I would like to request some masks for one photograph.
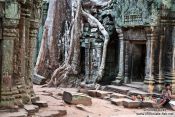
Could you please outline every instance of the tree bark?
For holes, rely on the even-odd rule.
[[[64,27],[67,21],[69,23],[70,16],[68,2],[67,0],[50,0],[49,5],[48,15],[45,24],[45,28],[43,32],[43,37],[42,41],[41,46],[37,60],[35,68],[35,73],[43,76],[47,78],[50,78],[55,69],[57,69],[60,65],[62,61],[61,54],[61,49],[62,43],[63,45],[61,38],[62,40],[64,31]]]
[[[63,30],[66,30],[62,37],[60,36],[55,37],[56,33],[54,32],[60,32],[56,30],[60,30],[61,30],[60,17],[66,17],[66,15],[63,15],[64,11],[58,8],[57,8],[55,4],[59,5],[61,5],[54,2],[57,0],[53,0],[50,4],[48,14],[48,19],[47,17],[45,26],[46,28],[44,32],[43,37],[41,48],[36,66],[36,72],[39,73],[38,71],[41,70],[50,68],[54,69],[53,73],[49,82],[45,85],[43,86],[49,86],[49,87],[54,85],[57,86],[61,84],[74,84],[78,79],[79,81],[78,77],[80,70],[80,40],[82,31],[82,27],[83,23],[82,16],[86,18],[90,25],[98,27],[100,31],[104,37],[103,53],[100,67],[98,71],[98,75],[95,81],[99,80],[103,77],[104,73],[106,57],[108,42],[109,44],[109,35],[102,24],[93,16],[83,10],[82,9],[82,4],[81,0],[73,1],[72,0],[71,6],[73,7],[71,13],[71,19],[69,16],[72,25],[67,25],[65,22],[65,29]],[[64,51],[68,49],[68,53],[64,52],[63,51],[65,58],[63,63],[58,59],[61,55],[56,48],[60,43],[61,46],[62,42],[64,42],[62,47],[65,47]],[[93,0],[93,5],[101,5],[102,7],[111,3],[111,0],[102,4],[99,2],[95,3]],[[55,68],[54,64],[58,64],[57,63],[61,64],[59,67]],[[48,59],[49,61],[49,67],[46,68],[45,66],[48,66],[46,62]],[[57,39],[59,41],[58,45],[55,44]],[[62,15],[61,16],[57,15],[58,13]],[[70,37],[68,36],[69,31],[70,33]],[[59,29],[57,29],[56,25],[57,27],[58,25]],[[48,50],[46,46],[46,45],[48,45]],[[48,38],[48,40],[46,39],[44,38]],[[58,12],[56,11],[61,10]],[[65,0],[60,0],[63,1]],[[77,4],[76,6],[74,5]],[[68,47],[70,48],[65,48]],[[63,48],[58,48],[61,49]],[[73,76],[73,81],[72,79]]]
[[[78,3],[75,18],[71,21],[73,21],[73,25],[71,31],[70,42],[70,46],[68,54],[68,57],[62,65],[55,70],[52,76],[50,81],[44,86],[53,86],[53,85],[57,86],[61,84],[66,84],[70,81],[69,80],[68,76],[73,74],[74,75],[78,75],[79,71],[80,59],[80,44],[81,30],[82,25],[81,16],[81,0],[78,0],[77,5]],[[76,77],[74,80],[76,81]]]

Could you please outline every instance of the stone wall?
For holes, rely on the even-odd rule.
[[[142,0],[144,1],[128,0],[114,0],[110,6],[103,8],[94,8],[88,9],[90,13],[94,15],[103,25],[110,35],[111,35],[113,28],[117,34],[116,38],[119,44],[118,59],[115,61],[118,61],[118,72],[115,73],[116,78],[113,83],[118,85],[124,83],[132,83],[130,72],[131,70],[130,66],[131,62],[131,56],[135,53],[131,53],[132,43],[133,41],[139,43],[145,44],[146,48],[145,67],[144,79],[143,84],[143,90],[150,92],[155,91],[160,92],[162,89],[165,83],[170,83],[173,87],[173,91],[175,94],[175,43],[174,34],[175,30],[174,27],[175,7],[175,3],[172,1],[163,2],[159,0],[152,1]],[[88,83],[89,79],[93,79],[97,74],[98,66],[96,70],[91,67],[95,64],[99,64],[101,60],[102,49],[99,49],[100,54],[99,55],[100,59],[97,61],[93,61],[93,57],[98,58],[95,56],[93,56],[93,50],[98,48],[103,48],[103,37],[98,31],[97,27],[89,27],[87,23],[84,27],[84,33],[82,41],[82,46],[86,48],[85,55],[86,56],[85,63],[86,72],[85,76]],[[94,45],[101,45],[97,46]],[[112,58],[115,59],[115,57]]]

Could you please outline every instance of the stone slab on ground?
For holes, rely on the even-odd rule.
[[[66,103],[73,104],[78,105],[76,104],[81,104],[87,106],[93,105],[92,104],[92,102],[91,97],[90,97],[86,95],[81,93],[71,92],[64,91],[63,96],[63,98],[62,98]]]
[[[35,97],[31,97],[31,102],[33,103],[40,100],[40,97],[38,96],[33,96]]]
[[[48,105],[46,101],[43,101],[39,100],[41,101],[37,101],[32,104],[39,106],[40,107],[48,107]]]
[[[119,106],[123,106],[123,103],[126,99],[126,101],[130,99],[124,98],[120,98],[118,99],[112,98],[111,101],[112,104]]]
[[[92,97],[97,97],[97,91],[95,90],[88,90],[88,93],[87,94]]]
[[[109,85],[105,87],[107,88],[103,89],[106,91],[111,91],[122,94],[127,95],[130,89],[128,87],[120,86]]]
[[[36,117],[61,117],[67,114],[67,111],[65,110],[57,110],[59,111],[55,110],[49,110],[45,111],[42,111],[36,114],[35,113]]]
[[[113,93],[113,95],[112,93],[110,97],[113,98],[118,98],[116,99],[120,98],[123,98],[128,97],[126,95],[117,93]]]
[[[33,83],[39,85],[43,85],[45,83],[46,79],[46,78],[38,74],[34,74],[32,79]]]
[[[34,113],[38,112],[39,108],[38,106],[34,105],[24,105],[24,109],[28,112],[29,115],[33,115]]]
[[[138,96],[136,95],[146,96],[150,96],[150,93],[144,92],[145,91],[135,90],[133,89],[129,91],[128,94],[129,96],[133,95]]]
[[[19,109],[19,111],[17,112],[9,112],[11,113],[7,112],[2,112],[0,115],[0,117],[28,117],[28,112],[24,109]]]
[[[136,108],[141,107],[141,102],[139,101],[135,101],[131,100],[127,99],[129,100],[124,100],[123,102],[123,106],[127,108]]]
[[[109,96],[113,93],[112,92],[104,91],[97,90],[96,93],[96,94],[98,98],[102,98],[102,99],[106,97],[111,97]]]
[[[80,93],[88,94],[88,89],[84,88],[81,88],[77,91]]]

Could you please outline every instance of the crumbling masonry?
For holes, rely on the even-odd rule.
[[[155,91],[161,91],[165,83],[171,83],[173,87],[173,91],[175,94],[175,2],[172,0],[167,1],[161,0],[114,0],[110,6],[104,8],[96,7],[90,8],[89,11],[92,14],[102,23],[110,35],[110,42],[108,46],[105,73],[100,83],[106,84],[113,83],[111,84],[119,85],[128,83],[139,82],[143,84],[143,90],[150,92]],[[101,57],[102,57],[103,39],[102,35],[99,32],[97,27],[91,27],[87,22],[84,27],[84,31],[81,44],[82,46],[81,51],[82,49],[82,72],[85,76],[86,81],[87,83],[94,82],[97,75],[97,69],[99,68]]]

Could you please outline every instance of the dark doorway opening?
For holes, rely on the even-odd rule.
[[[85,75],[85,47],[81,47],[80,51],[81,53],[81,61],[80,59],[81,63],[80,61],[81,69],[81,74]]]
[[[144,81],[145,71],[145,66],[146,50],[146,43],[144,42],[131,42],[131,49],[130,62],[131,60],[130,67],[130,82],[142,82]]]
[[[107,54],[106,63],[104,76],[101,82],[101,84],[105,84],[103,85],[109,84],[113,81],[114,81],[116,76],[118,72],[118,62],[119,48],[119,44],[118,35],[116,31],[113,31],[113,33],[110,37],[110,41],[108,45],[107,52]]]

